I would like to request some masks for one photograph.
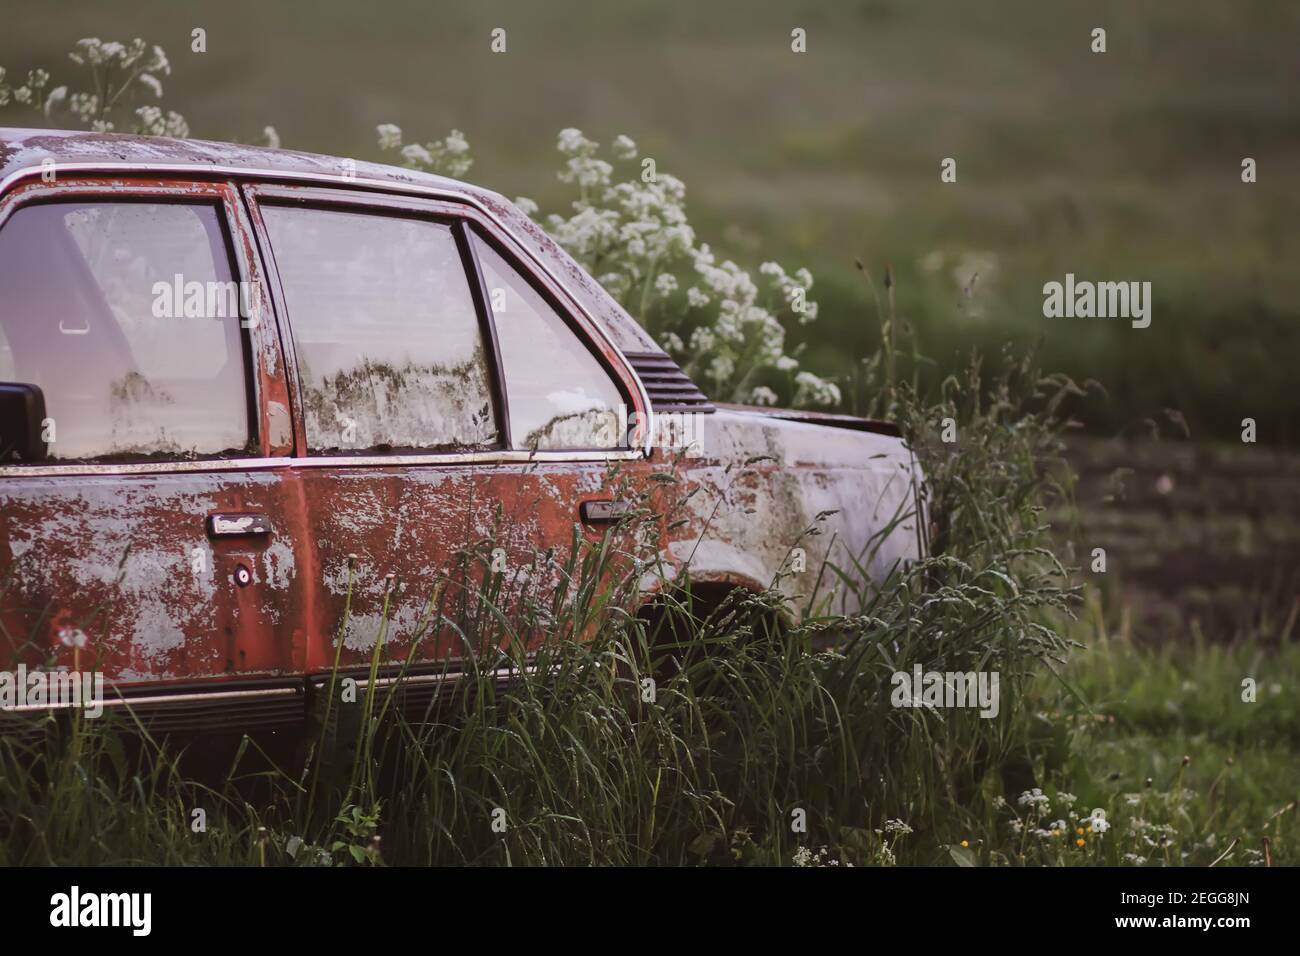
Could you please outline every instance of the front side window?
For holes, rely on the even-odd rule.
[[[20,206],[0,231],[0,380],[40,386],[46,401],[48,458],[58,460],[147,457],[173,459],[235,455],[248,452],[251,442],[246,364],[238,290],[220,210],[216,205],[86,201]]]
[[[609,449],[619,447],[619,408],[624,399],[601,364],[561,316],[535,288],[490,245],[476,236],[474,240],[496,327],[508,397],[512,441],[516,448],[532,450]]]
[[[401,450],[439,451],[493,448],[498,442],[484,341],[468,280],[452,228],[444,223],[372,213],[269,205],[262,210],[287,305],[299,370],[307,444],[314,454]]]

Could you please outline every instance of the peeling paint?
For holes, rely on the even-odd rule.
[[[58,627],[79,626],[109,680],[157,682],[313,673],[330,667],[346,603],[351,602],[341,652],[344,665],[364,665],[378,640],[386,595],[389,602],[386,644],[395,658],[407,650],[432,594],[460,594],[489,578],[492,548],[503,553],[502,586],[505,606],[553,588],[574,539],[595,541],[601,530],[580,524],[581,504],[648,494],[658,510],[686,518],[671,530],[661,521],[656,544],[671,582],[689,561],[691,578],[762,589],[776,580],[794,546],[807,550],[806,568],[780,577],[780,587],[793,599],[811,592],[824,560],[849,567],[896,514],[911,512],[921,474],[902,440],[843,419],[721,408],[711,417],[702,457],[671,460],[660,451],[611,466],[599,460],[475,462],[304,460],[302,420],[295,420],[275,321],[251,329],[261,428],[259,467],[228,461],[223,471],[171,470],[128,475],[0,473],[0,580],[11,579],[0,614],[7,631],[31,642],[17,657],[67,656],[52,638]],[[204,164],[299,174],[337,175],[338,159],[235,145],[97,134],[0,130],[0,180],[42,161]],[[358,177],[384,183],[437,187],[471,199],[492,213],[554,276],[610,341],[597,343],[635,395],[636,383],[615,350],[659,351],[647,334],[539,227],[496,193],[426,174],[357,162]],[[918,521],[911,515],[886,537],[867,568],[875,579],[920,553]],[[207,539],[206,520],[215,513],[264,515],[274,533]],[[417,660],[464,652],[455,634],[431,633]],[[256,247],[236,208],[237,237],[246,270],[259,282]],[[96,189],[140,189],[140,176],[100,177]],[[375,414],[388,413],[371,386],[344,397],[375,401]],[[853,612],[857,596],[840,592],[834,609]],[[647,593],[666,582],[649,574],[641,581]],[[239,567],[247,568],[246,587],[236,581]],[[675,483],[656,480],[673,471]]]

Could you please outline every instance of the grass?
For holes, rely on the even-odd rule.
[[[1079,633],[1088,643],[1061,671],[1062,683],[1041,686],[1033,704],[1034,778],[1049,800],[1040,813],[1009,798],[1005,806],[995,797],[985,805],[987,816],[971,824],[973,855],[982,863],[1093,865],[1295,865],[1297,849],[1300,772],[1294,757],[1300,733],[1300,710],[1293,695],[1286,692],[1300,673],[1300,649],[1293,640],[1260,633],[1228,643],[1211,643],[1199,635],[1165,635],[1166,641],[1140,641],[1123,622],[1117,630],[1104,625],[1100,600],[1093,600]],[[1109,830],[1101,836],[1090,827],[1093,810],[1104,810]],[[1258,684],[1253,702],[1243,701],[1243,680],[1251,676]]]
[[[400,687],[362,689],[350,698],[338,674],[300,737],[192,744],[185,753],[121,719],[43,718],[33,729],[0,737],[0,864],[457,865],[950,865],[1295,863],[1298,773],[1292,758],[1300,725],[1295,699],[1275,689],[1293,686],[1300,660],[1289,633],[1257,633],[1227,647],[1200,640],[1144,647],[1054,556],[1045,508],[1069,500],[1073,483],[1061,460],[1060,406],[1074,387],[1022,358],[989,380],[978,362],[925,401],[891,372],[880,402],[903,423],[926,466],[934,552],[882,582],[867,582],[857,566],[823,568],[823,584],[862,589],[863,612],[790,621],[788,600],[776,589],[705,606],[680,589],[654,614],[634,614],[637,586],[654,556],[624,549],[620,532],[544,556],[560,585],[509,599],[502,573],[471,574],[485,564],[467,552],[463,587],[437,590],[413,639],[436,632],[460,635],[469,669],[448,698],[413,715],[400,708]],[[923,670],[999,672],[1002,704],[996,717],[984,720],[972,709],[894,707],[892,674]],[[1259,683],[1257,703],[1239,702],[1244,675]],[[378,641],[371,665],[403,667]],[[947,418],[957,421],[960,441],[941,440]],[[498,686],[497,668],[512,670],[509,686]]]
[[[984,6],[873,0],[840,8],[766,3],[719,7],[624,4],[595,13],[562,1],[543,10],[482,4],[464,10],[393,3],[383,16],[332,0],[309,19],[287,9],[231,3],[194,15],[176,4],[37,6],[0,38],[0,61],[14,74],[62,62],[72,35],[147,36],[173,55],[167,97],[201,136],[251,141],[270,122],[290,147],[372,157],[374,125],[397,121],[419,140],[459,126],[476,146],[475,182],[554,205],[554,132],[575,124],[601,140],[628,131],[660,166],[692,183],[692,218],[724,254],[808,264],[822,317],[804,331],[808,366],[848,379],[852,407],[899,419],[927,466],[935,555],[871,590],[864,614],[775,626],[787,608],[775,591],[708,613],[687,596],[657,620],[632,614],[637,559],[610,537],[563,557],[560,590],[505,607],[499,577],[456,595],[431,594],[429,626],[457,633],[479,664],[441,707],[414,720],[380,692],[323,707],[302,740],[160,741],[121,721],[54,720],[0,738],[0,863],[315,865],[488,864],[1220,865],[1297,863],[1297,651],[1286,615],[1240,634],[1134,630],[1116,595],[1061,565],[1051,520],[1069,523],[1075,488],[1059,442],[1067,407],[1100,433],[1128,432],[1179,408],[1195,435],[1236,440],[1242,417],[1257,418],[1263,444],[1295,443],[1300,423],[1280,356],[1297,353],[1295,183],[1277,172],[1295,164],[1300,138],[1286,99],[1300,19],[1283,5],[1031,3]],[[1066,274],[1154,282],[1153,327],[1041,320],[1041,285]],[[928,670],[998,669],[1004,698],[999,716],[890,706],[890,674],[920,664]],[[878,281],[891,258],[888,323],[863,321],[876,298],[844,250],[858,252]],[[1094,58],[1083,41],[1099,16],[1107,19],[1112,52]],[[826,569],[826,583],[869,590],[858,568]],[[810,54],[787,53],[792,16],[809,28]],[[485,38],[498,23],[510,29],[510,54],[493,58]],[[1236,175],[1243,154],[1260,159],[1260,183],[1246,187]],[[906,351],[908,340],[945,343],[934,363]],[[1037,341],[1041,362],[1070,376],[1043,378],[1022,356]],[[540,669],[522,670],[522,638],[539,638]],[[939,184],[938,160],[958,158],[958,185]],[[187,53],[193,26],[209,30],[208,54]],[[497,663],[516,670],[505,690],[488,673]],[[1241,701],[1243,678],[1258,680],[1256,702]],[[942,441],[944,419],[958,424],[958,442]]]
[[[263,765],[251,747],[215,782],[187,778],[174,753],[138,743],[109,723],[46,727],[44,739],[0,744],[0,859],[7,864],[321,865],[508,864],[1200,865],[1295,864],[1300,771],[1294,759],[1300,720],[1294,696],[1281,691],[1300,677],[1300,653],[1294,643],[1138,645],[1126,634],[1100,632],[1060,670],[1061,682],[1040,671],[1004,691],[1005,713],[996,721],[889,708],[886,663],[869,664],[880,645],[867,640],[815,655],[795,630],[736,646],[731,641],[754,633],[732,623],[702,627],[692,639],[720,644],[733,653],[701,659],[660,685],[653,705],[642,698],[650,660],[613,640],[543,649],[544,677],[524,675],[504,694],[490,680],[473,680],[433,724],[421,727],[400,718],[364,733],[361,747],[348,746],[363,720],[350,720],[314,781],[321,799],[314,811],[304,810],[304,781]],[[1241,702],[1241,676],[1255,674],[1259,684],[1256,703]],[[1037,787],[1047,802],[1040,813],[1018,799]],[[947,655],[926,650],[926,666],[942,666]],[[1099,835],[1092,818],[1099,807],[1110,829]],[[195,832],[195,810],[202,808],[206,829]],[[791,830],[800,809],[808,830]]]

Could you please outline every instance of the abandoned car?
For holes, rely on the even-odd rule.
[[[853,417],[712,404],[639,325],[528,217],[497,193],[434,175],[349,160],[236,145],[89,133],[0,129],[0,616],[9,668],[93,670],[105,678],[105,707],[126,705],[180,728],[277,726],[300,719],[324,673],[367,666],[382,634],[400,661],[433,593],[465,572],[465,548],[490,542],[480,574],[527,564],[608,532],[641,494],[656,501],[651,543],[663,571],[645,577],[645,602],[688,571],[692,588],[717,594],[778,586],[793,596],[823,591],[836,610],[853,610],[854,595],[825,574],[825,562],[860,563],[877,579],[924,549],[919,469],[894,428]],[[409,674],[459,653],[453,637],[436,633],[417,649]]]

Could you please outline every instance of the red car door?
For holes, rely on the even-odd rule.
[[[292,675],[303,670],[300,494],[288,462],[292,444],[287,390],[274,321],[260,306],[268,300],[237,189],[228,183],[173,182],[120,177],[23,184],[0,200],[0,380],[39,387],[46,405],[48,450],[43,459],[0,464],[0,614],[9,661],[94,668],[122,689],[165,686],[224,694],[275,720],[302,708]],[[285,693],[267,695],[265,681],[278,678]],[[255,678],[261,691],[239,683]]]
[[[611,464],[647,469],[641,453],[622,440],[623,423],[644,415],[631,377],[609,345],[553,308],[545,317],[536,310],[559,293],[542,278],[525,279],[507,259],[508,240],[482,213],[460,203],[311,187],[261,186],[247,189],[253,216],[289,333],[284,337],[294,389],[297,456],[321,587],[314,599],[309,669],[318,673],[334,666],[361,667],[379,649],[384,662],[430,663],[485,652],[476,634],[438,620],[439,609],[452,619],[461,600],[473,605],[494,580],[509,582],[504,594],[491,598],[507,611],[538,552],[568,548],[586,500],[612,501]],[[502,327],[517,318],[526,325],[508,329],[520,342],[505,342]],[[535,370],[549,365],[549,373],[533,377],[526,354],[531,344]]]

